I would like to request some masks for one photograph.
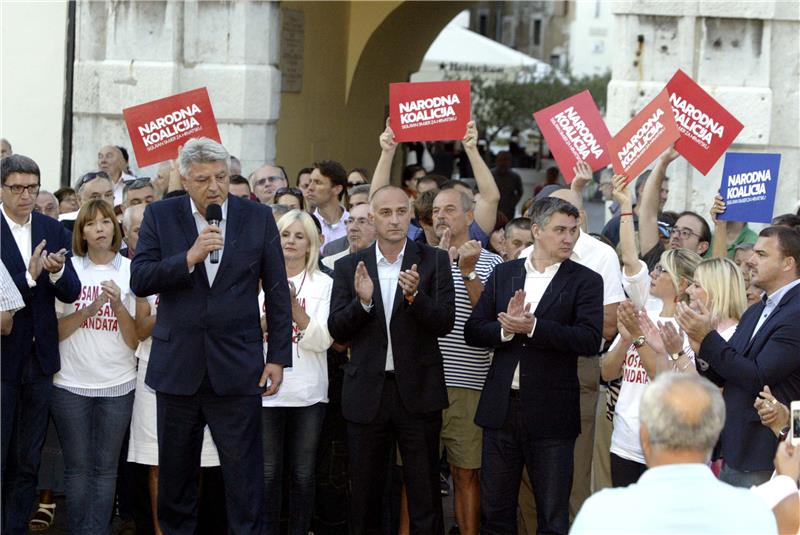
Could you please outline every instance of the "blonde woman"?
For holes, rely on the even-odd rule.
[[[318,261],[320,246],[319,233],[311,215],[295,208],[279,219],[278,225],[287,277],[292,298],[292,366],[285,369],[281,387],[277,394],[263,398],[262,418],[265,484],[266,488],[266,533],[278,535],[280,530],[283,454],[288,455],[291,469],[289,489],[289,535],[309,533],[314,501],[315,467],[317,448],[328,399],[327,350],[333,342],[327,327],[332,285],[332,279],[318,269]]]
[[[601,376],[607,381],[622,377],[619,395],[615,410],[610,452],[612,484],[616,487],[626,486],[637,481],[646,468],[644,455],[639,438],[639,407],[642,396],[651,379],[656,376],[660,354],[650,346],[650,337],[644,335],[638,321],[637,314],[650,315],[658,322],[672,322],[677,303],[691,283],[695,268],[702,260],[697,254],[685,249],[666,250],[652,272],[648,273],[646,265],[638,256],[634,235],[631,195],[624,176],[614,176],[614,198],[620,203],[620,248],[623,265],[623,287],[631,300],[620,304],[618,314],[619,335],[608,352],[601,359]],[[644,308],[648,302],[661,303],[659,308]],[[684,344],[685,352],[689,352],[688,339]]]
[[[741,317],[748,305],[743,274],[733,261],[727,258],[711,258],[700,263],[695,271],[693,282],[686,290],[690,307],[697,312],[701,312],[701,303],[710,313],[717,326],[716,330],[725,341],[729,340],[734,333]],[[656,346],[660,337],[662,344],[658,349],[663,355],[670,355],[678,350],[685,337],[684,333],[671,324],[656,326],[647,318],[641,318],[642,327],[648,337],[654,339]],[[709,365],[697,358],[697,365],[704,369]],[[694,370],[693,366],[687,369]]]

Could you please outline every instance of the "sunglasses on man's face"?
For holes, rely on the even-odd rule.
[[[269,176],[267,177],[263,177],[258,179],[255,184],[259,186],[263,186],[267,184],[267,182],[273,183],[278,182],[285,181],[286,179],[280,176]]]

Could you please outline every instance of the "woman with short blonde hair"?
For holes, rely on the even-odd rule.
[[[318,268],[320,244],[319,231],[311,215],[303,210],[293,209],[279,219],[278,227],[292,302],[292,366],[285,368],[283,381],[277,394],[262,398],[263,451],[266,498],[266,535],[279,535],[283,484],[282,470],[285,465],[290,467],[288,501],[289,521],[288,534],[293,535],[309,533],[314,502],[315,470],[317,448],[328,401],[328,382],[327,351],[332,343],[327,324],[333,280]],[[284,463],[283,455],[289,456],[289,463]]]

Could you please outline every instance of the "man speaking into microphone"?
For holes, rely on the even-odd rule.
[[[178,167],[186,194],[148,205],[140,230],[138,246],[131,268],[131,287],[138,297],[160,293],[159,311],[152,335],[152,348],[145,382],[157,392],[159,459],[158,520],[164,534],[194,534],[197,530],[197,502],[203,427],[208,424],[219,452],[224,481],[229,529],[232,534],[261,534],[263,526],[264,488],[261,437],[261,396],[276,393],[283,378],[283,367],[291,365],[291,306],[279,236],[270,208],[229,195],[229,154],[221,144],[206,138],[190,139],[179,152]],[[264,290],[270,341],[265,365],[258,302],[259,280]]]

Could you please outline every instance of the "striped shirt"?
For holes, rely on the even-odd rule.
[[[25,306],[23,299],[10,274],[4,264],[0,262],[0,310],[11,313],[12,314]]]
[[[457,262],[451,262],[451,269],[455,291],[455,323],[451,332],[438,340],[443,359],[446,386],[482,390],[483,385],[491,363],[491,350],[487,348],[479,348],[467,345],[464,338],[464,327],[473,309]],[[485,285],[495,266],[503,262],[501,257],[482,248],[475,270],[481,282]]]

